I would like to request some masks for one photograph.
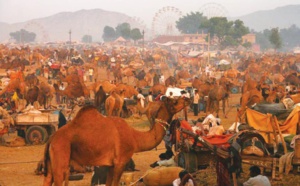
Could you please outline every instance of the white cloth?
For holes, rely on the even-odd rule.
[[[152,95],[148,95],[148,102],[153,102],[153,96]]]
[[[145,98],[140,92],[137,96],[138,99],[140,99],[141,106],[144,107],[144,104],[145,100],[144,102]]]
[[[173,157],[167,160],[162,160],[157,162],[158,165],[161,166],[171,167],[172,166],[177,166],[177,165]]]
[[[61,85],[59,86],[59,90],[65,90],[65,87]]]
[[[173,181],[173,186],[179,186],[181,182],[180,178],[178,178]],[[194,186],[193,182],[190,178],[187,183],[186,182],[185,186]]]
[[[243,183],[243,186],[271,186],[269,179],[265,176],[261,175],[257,175],[257,176],[249,178],[246,182]]]

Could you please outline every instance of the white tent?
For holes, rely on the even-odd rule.
[[[170,87],[168,87],[166,92],[165,95],[168,96],[170,95],[170,92],[173,92],[173,96],[181,96],[181,91],[185,89],[183,89],[175,87],[174,88]]]

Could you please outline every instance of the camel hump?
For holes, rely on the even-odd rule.
[[[96,107],[92,105],[87,105],[89,106],[85,106],[80,109],[77,114],[75,118],[74,117],[74,121],[75,119],[79,119],[81,117],[83,117],[81,116],[85,114],[85,113],[93,111],[98,113],[97,108]]]

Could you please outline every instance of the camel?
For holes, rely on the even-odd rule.
[[[225,113],[225,102],[227,98],[228,100],[228,94],[224,88],[223,86],[216,86],[210,90],[208,94],[207,106],[206,111],[207,113],[212,111],[213,109],[214,108],[216,112],[216,117],[219,117],[219,101],[222,101],[222,107],[223,113],[225,118],[227,118],[227,115]]]
[[[100,86],[98,91],[96,92],[95,97],[95,105],[98,110],[101,111],[102,104],[105,105],[105,103],[107,96],[105,92],[104,91],[102,86]]]
[[[112,116],[112,115],[120,117],[124,101],[124,98],[125,90],[122,90],[120,94],[116,93],[117,92],[113,90],[108,98],[106,99],[105,104],[105,109],[107,113],[107,116]]]
[[[152,128],[155,123],[155,117],[156,113],[158,110],[161,104],[161,102],[160,101],[150,102],[149,102],[145,108],[142,107],[140,101],[138,101],[137,108],[138,110],[141,114],[145,114],[146,115],[148,120],[150,124],[150,128]]]
[[[63,91],[58,92],[62,95],[66,95],[68,98],[73,99],[80,97],[85,97],[89,95],[89,91],[85,85],[83,81],[78,75],[79,74],[74,73],[69,75],[65,78],[64,78],[60,75],[58,75],[59,79],[63,82],[67,82],[68,86],[66,87],[64,91]],[[56,89],[56,91],[60,91],[58,90]]]
[[[173,115],[181,110],[185,107],[190,104],[190,100],[186,98],[180,98],[176,101],[168,98],[160,105],[156,115],[156,123],[152,129],[146,132],[137,131],[129,126],[123,118],[115,117],[105,117],[99,113],[95,107],[91,106],[83,107],[72,121],[58,130],[50,139],[45,148],[45,163],[46,167],[45,172],[44,186],[50,186],[53,182],[57,186],[62,186],[64,180],[66,180],[66,185],[68,185],[69,164],[70,160],[75,161],[80,165],[103,166],[109,166],[109,171],[106,182],[106,186],[118,186],[122,174],[126,164],[132,157],[134,153],[146,151],[150,150],[157,146],[162,140],[166,133],[166,129],[171,121]]]

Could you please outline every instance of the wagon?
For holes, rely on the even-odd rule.
[[[43,144],[47,142],[49,138],[49,136],[53,134],[58,129],[59,117],[58,111],[54,110],[43,110],[41,111],[24,113],[16,115],[15,120],[15,125],[18,135],[19,136],[25,138],[27,144]]]
[[[229,178],[234,178],[233,174],[239,174],[239,168],[242,164],[257,165],[266,172],[270,172],[272,176],[272,179],[280,179],[282,176],[282,167],[279,162],[283,162],[283,159],[288,158],[292,165],[293,173],[299,173],[300,163],[300,139],[295,142],[295,149],[289,148],[285,143],[292,140],[287,137],[283,137],[282,132],[289,129],[289,134],[296,133],[297,127],[299,123],[299,115],[300,107],[297,106],[285,121],[279,125],[276,116],[268,113],[264,114],[251,109],[246,109],[247,125],[242,125],[238,128],[243,129],[239,132],[233,132],[220,136],[216,136],[217,138],[222,137],[224,140],[217,142],[210,139],[215,137],[202,136],[196,133],[194,133],[190,126],[184,125],[182,123],[177,127],[176,142],[175,146],[179,152],[178,159],[178,165],[186,169],[190,172],[194,172],[201,168],[207,167],[212,161],[215,165],[218,179],[224,182],[234,182]],[[232,172],[229,170],[235,170]],[[221,175],[227,175],[225,177]]]

